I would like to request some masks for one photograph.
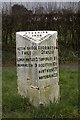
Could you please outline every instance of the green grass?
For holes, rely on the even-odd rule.
[[[2,117],[2,72],[0,67],[0,120]]]
[[[30,104],[27,98],[23,98],[17,94],[17,84],[16,69],[3,69],[3,118],[71,118],[78,117],[78,79],[77,70],[75,69],[70,69],[62,68],[61,66],[60,71],[60,83],[61,98],[60,102],[55,104],[51,104],[45,107],[43,106],[38,107],[40,108],[36,108]]]

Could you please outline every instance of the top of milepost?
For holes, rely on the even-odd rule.
[[[25,38],[26,39],[27,39],[35,43],[39,43],[50,37],[51,35],[56,34],[57,37],[57,31],[22,31],[15,33]]]

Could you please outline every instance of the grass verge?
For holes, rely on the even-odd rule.
[[[59,103],[55,104],[51,104],[45,107],[42,106],[38,108],[33,107],[29,102],[30,101],[26,98],[23,99],[22,97],[17,94],[17,84],[16,69],[14,68],[4,68],[3,71],[3,76],[2,74],[3,80],[2,78],[3,86],[2,92],[3,94],[2,98],[3,102],[2,104],[3,106],[3,118],[75,118],[79,116],[78,113],[78,78],[77,69],[68,69],[60,67],[60,83],[61,99]]]

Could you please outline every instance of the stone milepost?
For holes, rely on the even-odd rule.
[[[17,74],[18,92],[21,96],[29,98],[30,102],[35,106],[39,106],[41,104],[45,105],[51,102],[56,102],[58,101],[60,96],[59,93],[59,84],[58,86],[59,78],[59,74],[58,57],[57,39],[57,31],[24,31],[20,32],[17,32],[16,35],[16,54],[17,70]]]

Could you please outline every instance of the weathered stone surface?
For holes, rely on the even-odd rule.
[[[59,78],[59,74],[58,57],[58,49],[56,48],[57,42],[57,32],[55,31],[27,31],[25,32],[17,32],[16,35],[16,54],[17,60],[16,58],[17,64],[17,68],[18,86],[18,92],[21,96],[28,97],[33,105],[36,106],[37,106],[40,104],[46,104],[50,103],[51,100],[52,104],[54,101],[58,101],[59,99],[59,84],[58,86]]]

